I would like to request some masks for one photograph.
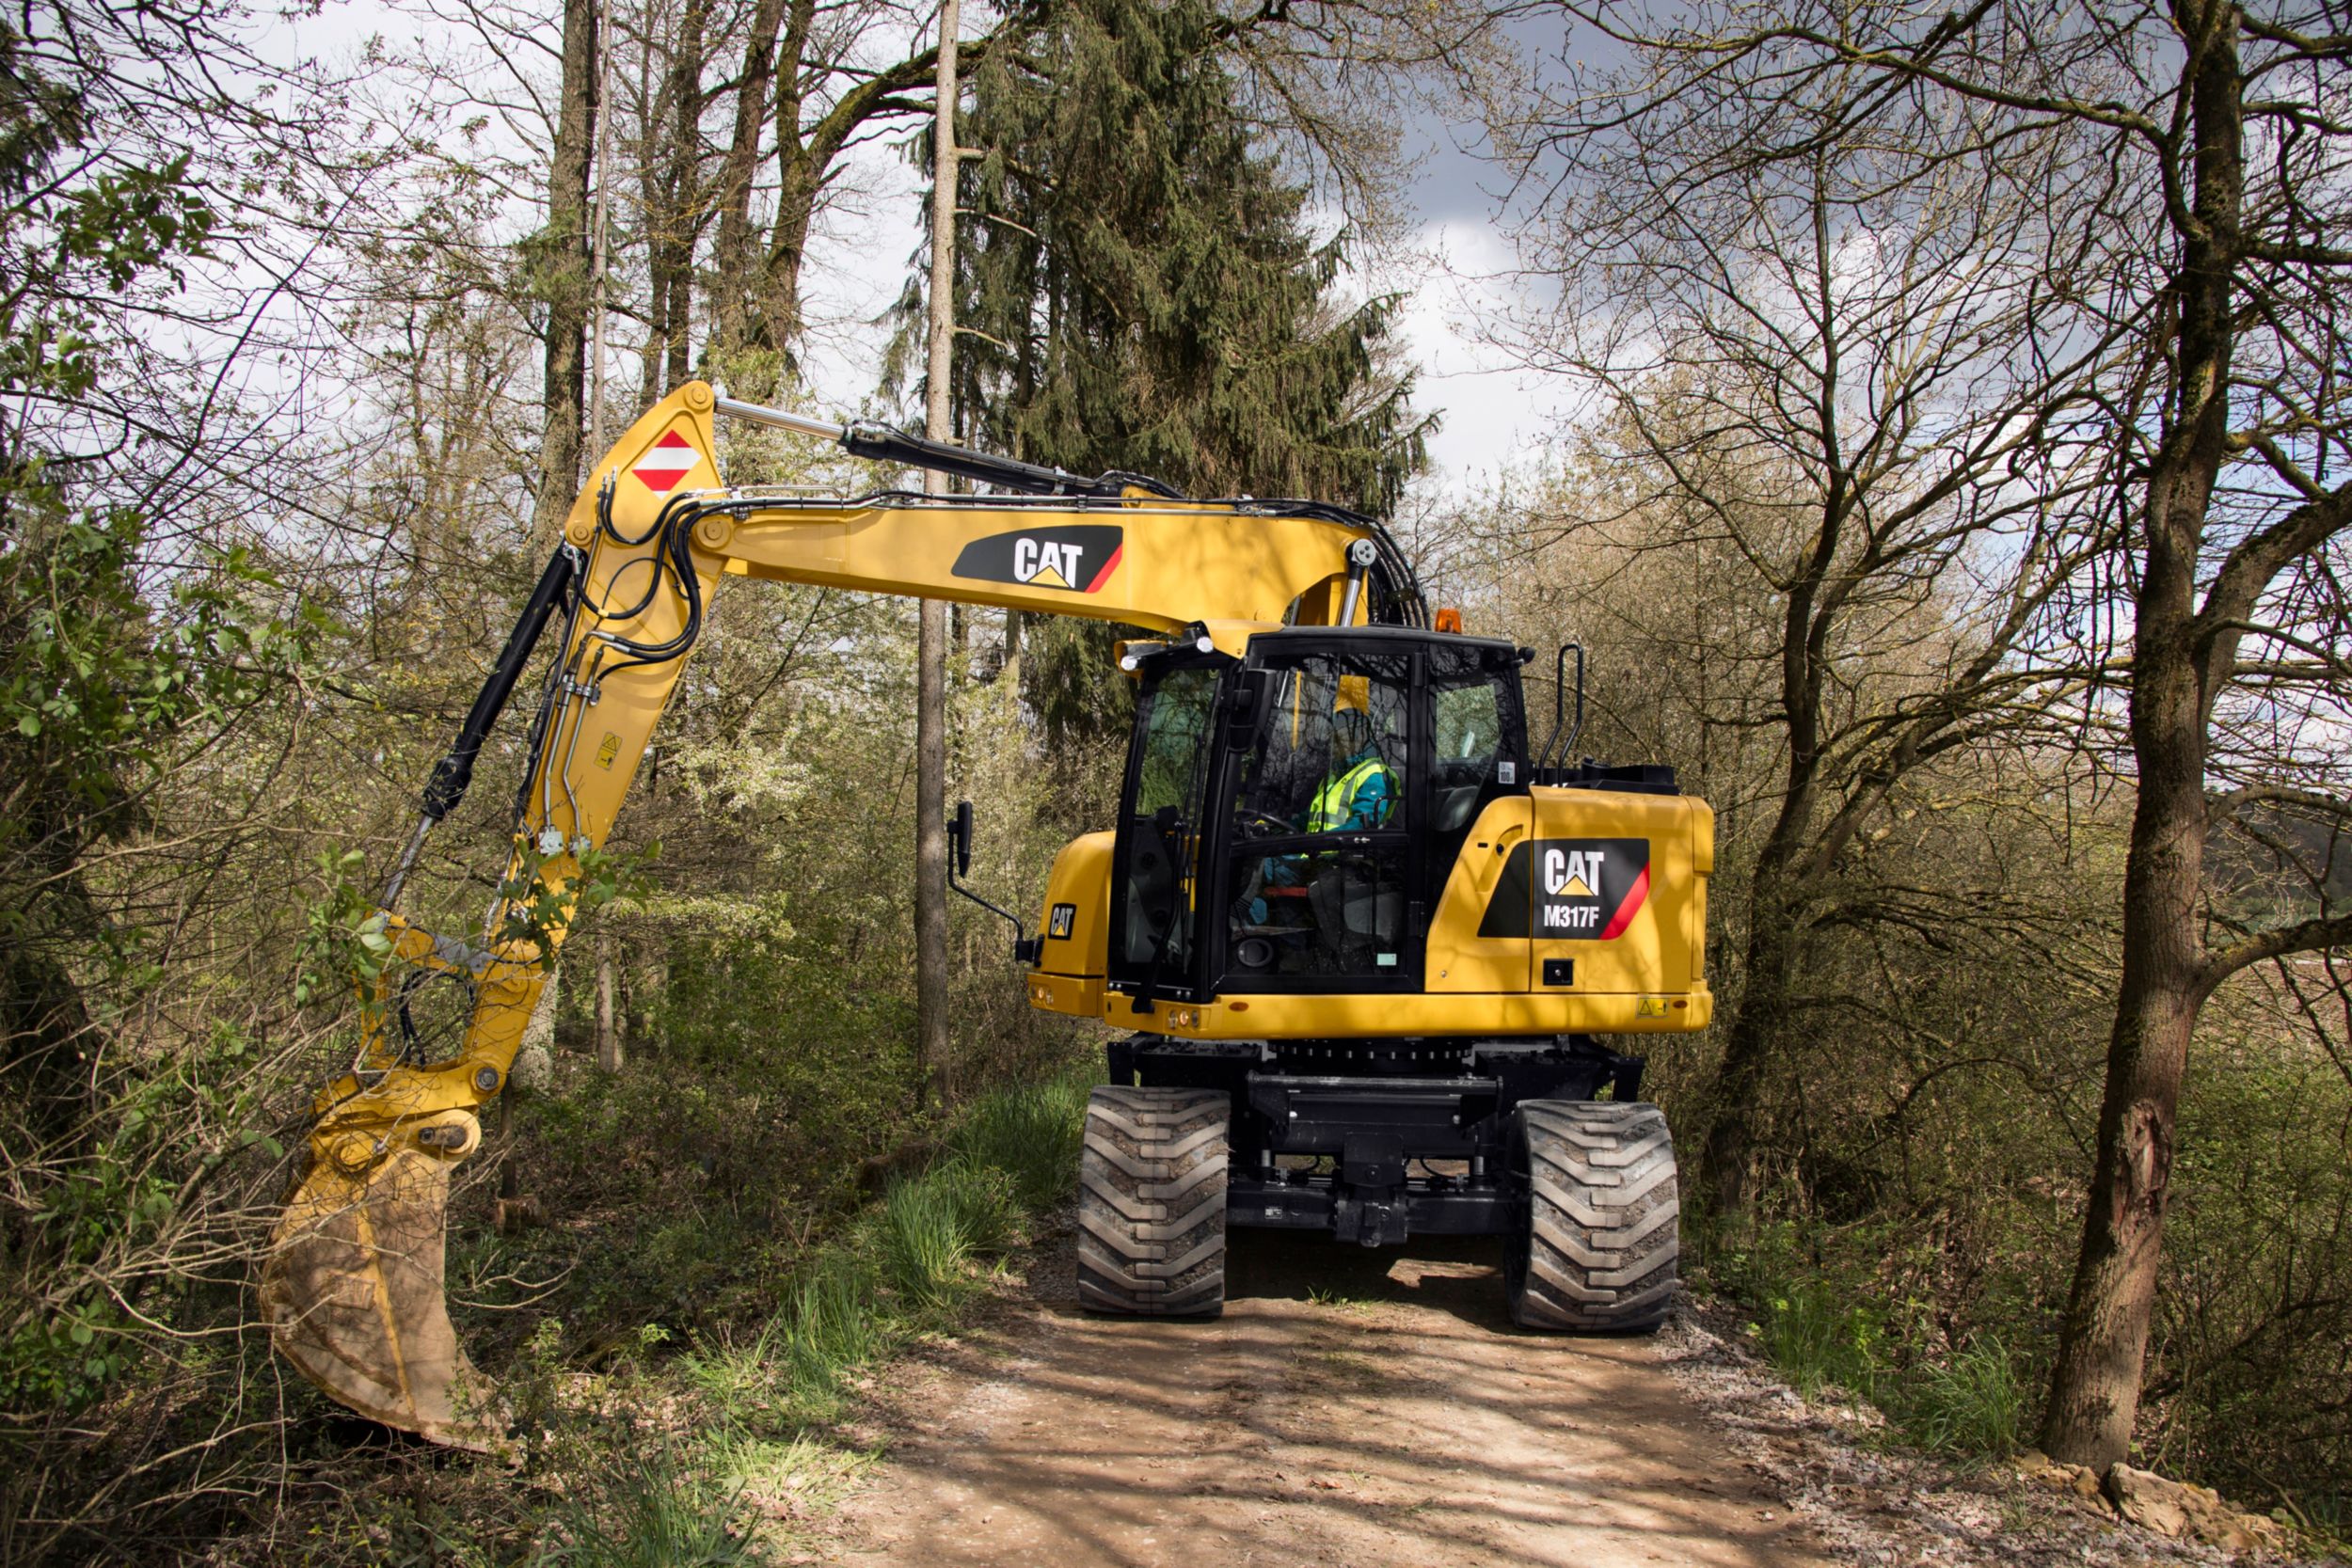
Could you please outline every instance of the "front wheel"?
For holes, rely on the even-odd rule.
[[[1649,1331],[1666,1316],[1677,1283],[1678,1194],[1675,1155],[1665,1117],[1655,1104],[1530,1100],[1517,1107],[1511,1141],[1511,1170],[1524,1202],[1524,1216],[1510,1243],[1505,1271],[1514,1322],[1532,1329],[1590,1333]]]
[[[1089,1096],[1080,1165],[1077,1284],[1082,1306],[1108,1314],[1216,1317],[1224,1304],[1230,1097],[1222,1091],[1104,1086]]]

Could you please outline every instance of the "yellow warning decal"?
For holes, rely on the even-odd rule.
[[[616,758],[621,739],[615,732],[607,732],[600,742],[596,756],[596,766],[609,771]]]
[[[1668,999],[1661,996],[1641,996],[1637,1003],[1637,1019],[1665,1019],[1669,1014]]]

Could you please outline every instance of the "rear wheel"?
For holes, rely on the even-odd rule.
[[[1665,1117],[1654,1104],[1530,1100],[1518,1106],[1512,1141],[1512,1168],[1527,1205],[1525,1218],[1510,1244],[1505,1274],[1514,1321],[1528,1328],[1581,1332],[1644,1331],[1656,1328],[1667,1312],[1677,1282],[1678,1195],[1675,1155]]]
[[[1224,1091],[1104,1086],[1090,1095],[1080,1167],[1077,1284],[1082,1306],[1094,1311],[1125,1315],[1216,1316],[1224,1300],[1225,1227],[1230,1099]]]

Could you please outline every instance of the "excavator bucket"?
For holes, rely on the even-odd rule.
[[[495,1387],[475,1370],[458,1344],[444,1299],[445,1220],[452,1165],[480,1143],[479,1122],[466,1111],[446,1111],[377,1131],[345,1130],[314,1137],[310,1166],[288,1197],[262,1275],[260,1301],[278,1349],[306,1377],[336,1400],[364,1416],[443,1444],[491,1453],[504,1446]]]

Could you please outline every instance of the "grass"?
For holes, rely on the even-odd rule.
[[[1369,1313],[1378,1303],[1375,1297],[1350,1291],[1346,1287],[1318,1284],[1308,1287],[1307,1299],[1311,1304],[1358,1314]]]
[[[554,1519],[553,1540],[533,1560],[548,1568],[725,1568],[768,1561],[770,1558],[751,1533],[740,1483],[729,1487],[686,1474],[664,1459],[644,1464],[606,1492],[601,1508],[580,1502],[565,1504]]]
[[[1013,1199],[1030,1210],[1048,1208],[1067,1196],[1073,1181],[1083,1140],[1084,1113],[1095,1075],[1090,1072],[1073,1072],[987,1096],[970,1107],[951,1133],[948,1146],[954,1157],[1005,1173],[1010,1180]]]
[[[1889,1313],[1867,1298],[1873,1280],[1836,1278],[1804,1258],[1783,1227],[1709,1263],[1713,1280],[1752,1307],[1758,1348],[1783,1378],[1808,1398],[1830,1388],[1878,1406],[1903,1438],[1919,1449],[1955,1456],[1999,1456],[2022,1447],[2031,1415],[2032,1389],[2024,1362],[1999,1337],[1981,1332],[1954,1348],[1918,1322]]]
[[[2030,1415],[2030,1395],[2015,1357],[1999,1338],[1986,1333],[1971,1340],[1946,1362],[1926,1364],[1907,1382],[1897,1417],[1910,1439],[1931,1451],[2002,1454],[2017,1449]]]
[[[1031,1217],[1064,1200],[1073,1186],[1090,1074],[1074,1072],[984,1096],[966,1106],[949,1131],[942,1158],[922,1172],[894,1183],[877,1205],[805,1262],[774,1314],[746,1338],[700,1342],[674,1359],[678,1377],[701,1400],[715,1431],[773,1434],[831,1418],[857,1373],[914,1335],[951,1327],[985,1282],[988,1264],[1020,1240]]]

